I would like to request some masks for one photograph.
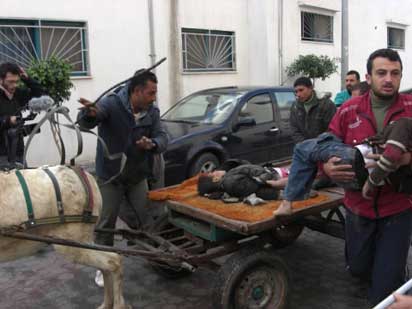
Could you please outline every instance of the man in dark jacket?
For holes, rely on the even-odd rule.
[[[336,106],[329,98],[323,98],[319,99],[316,95],[311,80],[306,77],[299,77],[294,84],[295,93],[297,100],[291,107],[290,120],[292,135],[294,142],[297,143],[307,139],[316,137],[323,132],[327,131],[329,123],[336,112]]]
[[[91,129],[98,124],[98,135],[104,142],[110,155],[115,156],[123,153],[127,157],[125,165],[121,172],[121,159],[108,158],[104,151],[104,145],[99,142],[97,146],[96,157],[96,172],[103,200],[103,205],[97,229],[114,229],[121,204],[124,198],[132,206],[136,215],[136,222],[129,225],[141,227],[151,222],[150,216],[146,208],[147,178],[151,176],[152,168],[153,154],[162,152],[166,149],[168,141],[167,135],[161,125],[159,111],[153,104],[156,98],[157,90],[157,78],[152,72],[146,72],[133,77],[126,86],[116,93],[111,94],[103,98],[94,106],[88,101],[82,98],[78,101],[86,107],[78,114],[79,124],[83,127]],[[113,245],[113,234],[97,232],[95,242],[104,245]]]
[[[22,115],[21,113],[31,98],[41,96],[42,94],[42,88],[38,82],[30,78],[22,68],[12,63],[2,63],[0,66],[0,165],[6,167],[13,167],[16,162],[22,162],[24,147],[23,134],[22,130],[18,130],[19,120]],[[26,87],[18,87],[19,81],[22,81]]]

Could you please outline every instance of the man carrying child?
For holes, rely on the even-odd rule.
[[[370,55],[367,64],[367,81],[372,90],[364,95],[350,99],[342,105],[333,118],[329,126],[329,137],[323,136],[323,142],[328,139],[335,146],[342,142],[351,148],[384,131],[383,138],[378,143],[384,142],[386,146],[383,155],[375,154],[378,164],[369,176],[362,188],[346,188],[344,199],[346,211],[345,233],[347,269],[354,275],[370,283],[368,299],[372,306],[376,304],[405,282],[408,253],[411,241],[412,221],[412,200],[409,192],[405,188],[412,178],[400,175],[400,181],[390,182],[385,178],[404,164],[408,173],[410,169],[410,143],[412,136],[408,130],[395,128],[402,125],[408,127],[411,121],[399,119],[412,117],[412,96],[398,93],[402,76],[402,62],[397,52],[390,49],[379,49]],[[342,184],[349,184],[360,178],[359,172],[362,168],[355,166],[360,162],[358,150],[341,155],[331,152],[323,154],[323,171],[332,181]],[[293,162],[291,169],[290,179],[293,175]],[[389,127],[395,121],[393,128]]]

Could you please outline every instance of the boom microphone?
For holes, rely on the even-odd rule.
[[[54,104],[54,100],[49,96],[45,95],[42,96],[37,98],[32,98],[28,103],[28,108],[31,112],[35,113],[39,113],[42,111],[46,111],[50,109]]]

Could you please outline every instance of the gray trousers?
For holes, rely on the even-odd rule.
[[[113,182],[104,184],[104,181],[98,179],[99,188],[102,194],[103,204],[99,220],[96,225],[96,229],[114,229],[121,209],[121,205],[125,203],[129,206],[128,209],[127,215],[121,217],[131,228],[141,228],[152,223],[152,219],[147,208],[147,194],[148,188],[146,178],[137,184],[132,185],[119,182]],[[97,232],[96,231],[95,243],[98,244],[112,246],[113,244],[113,233]]]
[[[14,162],[10,163],[7,155],[0,155],[0,170],[7,170],[15,168],[23,168],[22,161],[23,163],[23,158],[22,156],[18,156],[14,159],[16,159],[16,162]]]
[[[9,168],[10,164],[9,165],[8,157],[3,155],[1,155],[0,158],[0,170],[4,169]]]
[[[149,186],[151,190],[163,188],[165,185],[165,176],[164,178],[165,162],[163,156],[163,154],[154,154],[153,157],[153,172],[154,180],[150,182]]]

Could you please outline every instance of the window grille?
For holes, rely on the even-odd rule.
[[[330,16],[312,13],[305,12],[301,12],[301,39],[304,41],[313,41],[333,43],[333,16]]]
[[[188,72],[231,71],[236,70],[235,47],[235,33],[233,32],[182,28],[182,45],[183,67],[183,71]]]
[[[5,62],[13,62],[23,67],[27,68],[33,60],[47,59],[54,57],[67,61],[72,67],[72,75],[88,75],[88,51],[86,43],[87,28],[85,22],[71,22],[36,20],[20,20],[0,19],[0,63]]]
[[[387,42],[388,48],[399,49],[404,49],[405,47],[405,30],[403,29],[388,27],[387,30]]]

